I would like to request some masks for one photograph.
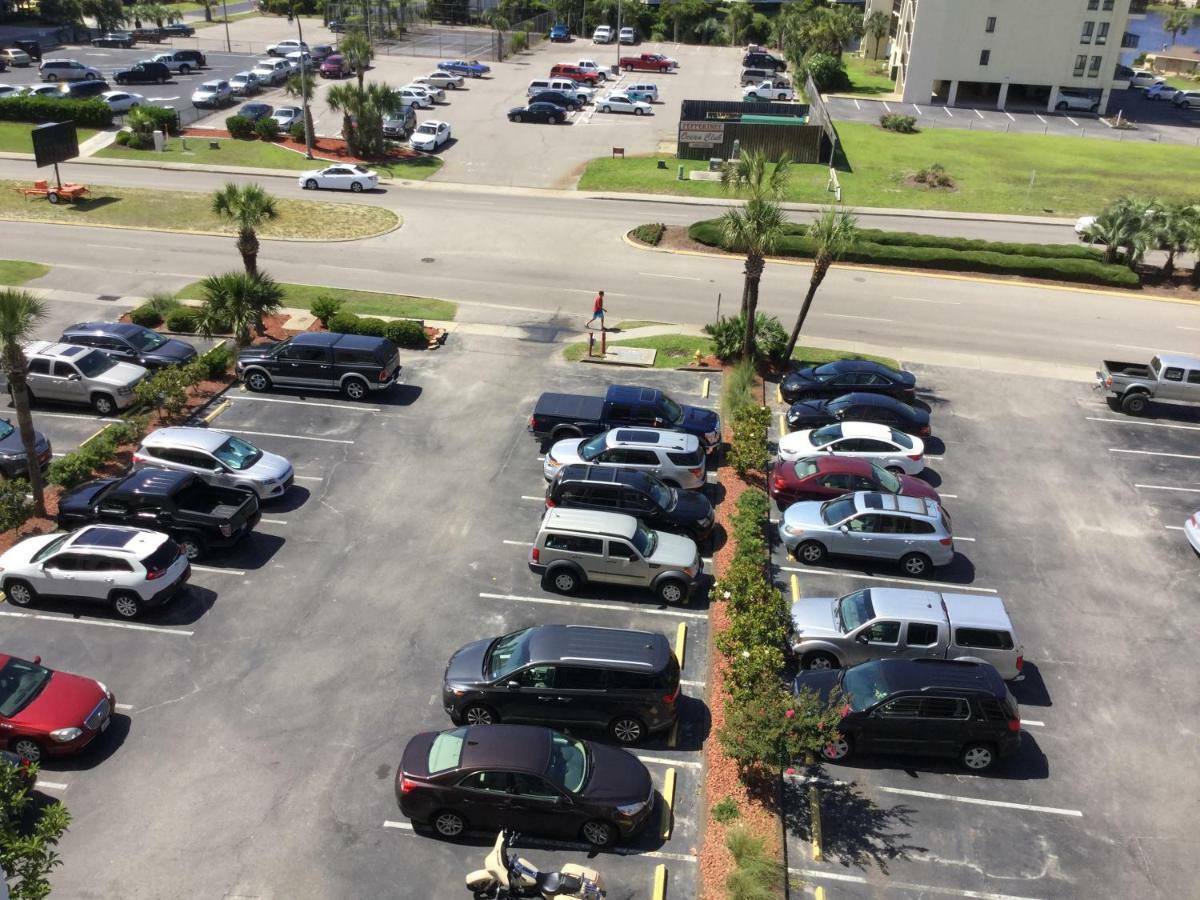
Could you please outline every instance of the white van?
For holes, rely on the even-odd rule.
[[[593,43],[602,44],[612,43],[613,38],[613,31],[611,26],[605,25],[601,25],[596,28],[593,34]]]
[[[656,84],[652,83],[634,83],[624,87],[622,91],[634,99],[653,103],[658,101],[658,89]]]
[[[547,91],[554,91],[573,98],[581,104],[587,103],[592,99],[594,91],[570,79],[562,78],[543,78],[531,80],[527,89],[527,96],[531,97],[539,93]]]

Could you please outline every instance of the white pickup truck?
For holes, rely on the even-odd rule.
[[[758,84],[747,87],[743,90],[743,99],[749,101],[762,101],[767,102],[775,100],[782,101],[790,101],[795,99],[795,91],[789,82],[779,79],[775,80],[765,80]]]

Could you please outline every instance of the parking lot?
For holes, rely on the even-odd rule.
[[[569,598],[545,592],[525,566],[545,490],[537,447],[524,428],[536,397],[544,389],[602,393],[607,382],[630,381],[664,387],[682,401],[704,403],[697,375],[566,365],[556,344],[455,335],[444,349],[427,355],[402,354],[404,382],[357,405],[332,394],[230,392],[211,425],[290,458],[298,479],[283,499],[263,504],[261,524],[241,544],[196,564],[187,596],[135,622],[118,621],[110,613],[47,601],[28,611],[1,605],[7,651],[102,680],[117,694],[114,725],[80,757],[46,762],[41,775],[41,792],[67,801],[74,818],[53,883],[64,897],[126,895],[133,870],[142,896],[328,897],[333,896],[452,896],[469,870],[479,867],[494,835],[474,835],[453,844],[414,831],[398,809],[392,782],[404,743],[417,731],[450,727],[439,701],[444,663],[460,645],[538,622],[582,623],[660,631],[684,651],[682,721],[676,733],[636,748],[660,790],[675,780],[667,838],[658,815],[632,846],[594,856],[613,897],[649,896],[657,865],[666,865],[672,897],[693,896],[701,774],[699,747],[707,736],[705,603],[664,609],[651,596],[599,590]],[[525,839],[517,846],[544,868],[585,857],[588,848]],[[111,821],[139,821],[139,838],[114,856]],[[47,430],[61,422],[38,409],[34,424]]]
[[[1180,829],[1188,810],[1176,787],[1188,778],[1196,752],[1188,730],[1197,710],[1195,694],[1175,687],[1191,681],[1191,649],[1160,638],[1196,604],[1196,558],[1178,528],[1200,502],[1200,460],[1194,452],[1196,417],[1176,407],[1158,409],[1159,418],[1132,419],[1110,409],[1087,385],[915,366],[920,400],[932,411],[934,433],[923,477],[937,488],[953,518],[957,558],[925,580],[908,579],[894,566],[841,558],[814,570],[775,552],[779,584],[785,591],[796,574],[802,596],[836,596],[864,587],[915,587],[1002,596],[1024,645],[1024,679],[1009,685],[1022,710],[1022,746],[1019,755],[990,775],[969,775],[955,764],[869,756],[824,766],[820,776],[824,828],[823,861],[813,861],[802,771],[791,784],[789,861],[794,874],[840,897],[949,895],[998,899],[1094,896],[1184,896],[1195,890],[1177,864],[1196,846]]]

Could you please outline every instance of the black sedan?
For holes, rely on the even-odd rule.
[[[837,397],[850,392],[865,392],[885,394],[904,401],[915,400],[915,375],[906,371],[897,371],[879,363],[866,360],[849,359],[836,361],[818,366],[800,369],[785,376],[781,384],[781,390],[784,400],[790,404],[802,399],[821,397]]]
[[[148,369],[155,369],[170,365],[186,364],[197,356],[197,349],[188,342],[174,338],[169,338],[142,326],[128,323],[88,322],[69,326],[60,337],[60,342],[98,348],[118,362],[130,362]]]
[[[272,116],[274,112],[274,108],[270,104],[262,103],[246,103],[238,110],[237,114],[254,122]]]
[[[556,91],[543,91],[536,94],[530,98],[530,103],[550,103],[566,109],[572,111],[578,110],[581,105],[579,101],[560,92]]]
[[[540,122],[552,124],[559,124],[566,120],[567,112],[561,107],[555,104],[546,102],[534,102],[527,106],[510,109],[508,113],[508,120],[515,122]]]
[[[471,828],[489,833],[506,828],[568,840],[582,839],[595,846],[607,846],[636,834],[647,822],[654,810],[656,793],[648,771],[637,758],[623,750],[582,740],[543,727],[499,724],[466,726],[445,732],[421,732],[409,740],[396,775],[395,789],[401,812],[419,825],[431,826],[441,838],[458,838]]]
[[[889,395],[854,392],[831,400],[817,399],[797,401],[789,408],[786,418],[789,430],[818,427],[840,421],[863,421],[884,424],[911,435],[926,436],[930,435],[930,417],[927,412],[915,409]]]
[[[127,32],[108,32],[92,40],[92,46],[99,48],[121,48],[128,49],[133,47],[135,42],[133,35]]]
[[[19,430],[7,419],[0,419],[0,473],[5,479],[26,478],[29,470],[24,448]],[[40,431],[34,431],[35,452],[40,470],[44,472],[51,461],[52,449],[49,441]]]

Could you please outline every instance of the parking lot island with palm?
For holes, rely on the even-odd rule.
[[[0,18],[0,363],[7,395],[0,421],[0,860],[11,896],[748,898],[1190,896],[1195,838],[1187,831],[1195,659],[1161,630],[1188,617],[1200,547],[1193,434],[1200,426],[1198,112],[1186,55],[1137,44],[1141,3],[1052,4],[1042,53],[1064,61],[1054,76],[1011,39],[1028,26],[978,0],[851,4],[529,7],[507,1],[488,11],[318,5],[213,8],[185,4],[39,11]],[[1152,27],[1184,43],[1183,16],[1153,9]],[[963,59],[928,36],[960,20]],[[113,834],[138,832],[115,856]]]

